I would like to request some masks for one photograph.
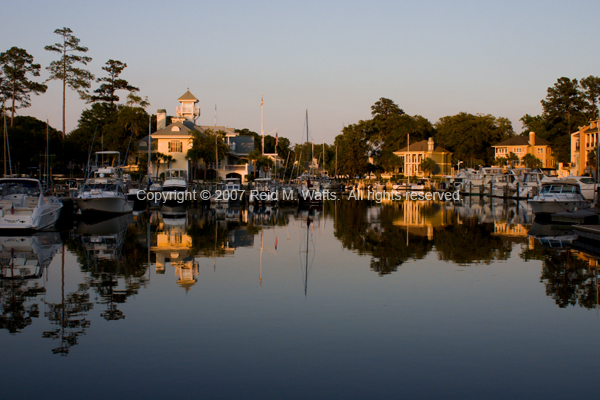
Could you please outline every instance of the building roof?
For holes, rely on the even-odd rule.
[[[421,141],[416,143],[412,143],[409,145],[410,149],[406,147],[400,150],[394,152],[395,154],[398,153],[406,153],[407,151],[422,152],[428,152],[428,140],[423,140]],[[434,149],[433,152],[442,153],[451,153],[451,152],[437,145],[434,145]]]
[[[524,136],[515,136],[501,142],[497,144],[491,147],[510,146],[529,146],[529,138]],[[551,145],[547,140],[537,136],[535,138],[535,146],[547,145]]]
[[[183,100],[191,100],[198,101],[198,100],[188,89],[178,100],[180,101]]]
[[[156,132],[152,133],[152,137],[161,136],[180,136],[184,135],[189,136],[193,130],[203,131],[200,126],[195,125],[190,121],[184,121],[182,122],[175,122],[161,129]]]
[[[137,141],[138,147],[139,148],[147,149],[148,137],[148,135],[145,136],[141,138]],[[153,146],[156,142],[156,139],[152,139],[150,140],[154,140]],[[153,147],[155,147],[154,145]]]

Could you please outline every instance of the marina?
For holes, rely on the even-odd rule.
[[[600,390],[600,184],[600,86],[595,37],[583,28],[596,26],[600,3],[457,2],[242,2],[112,3],[3,2],[0,57],[0,338],[2,399],[161,399],[165,398],[240,399],[545,399],[595,398]]]

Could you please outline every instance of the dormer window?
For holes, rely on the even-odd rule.
[[[173,126],[171,130],[171,131],[178,132],[180,131],[180,128],[177,126]]]

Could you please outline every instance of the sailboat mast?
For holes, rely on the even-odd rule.
[[[46,183],[46,188],[49,188],[49,121],[47,118],[47,138],[46,157]]]
[[[263,93],[261,93],[261,133],[262,149],[262,153],[264,156],[264,136],[263,117]]]
[[[310,159],[311,170],[312,170],[314,157],[314,139],[312,142],[311,161]]]
[[[219,134],[215,133],[215,149],[216,161],[215,166],[216,178],[218,181],[218,171],[217,173],[218,167],[218,146],[217,139],[218,135]]]
[[[4,173],[4,177],[6,177],[6,169],[7,171],[6,164],[6,158],[7,144],[6,146],[7,138],[7,129],[6,114],[6,110],[3,103],[4,126],[4,154],[3,161],[4,167],[3,171]]]
[[[310,175],[310,165],[308,162],[309,158],[308,153],[309,155],[309,144],[308,119],[308,112],[306,109],[306,130],[307,136],[306,142],[307,150],[306,155],[307,153],[307,162],[306,166],[308,170],[308,171]]]
[[[149,123],[148,142],[148,189],[150,188],[151,174],[151,120],[152,118],[150,114],[149,119]]]

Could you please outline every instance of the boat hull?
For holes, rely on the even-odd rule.
[[[128,201],[123,197],[105,197],[101,198],[80,198],[76,200],[76,202],[80,210],[85,213],[91,213],[95,212],[100,213],[104,213],[121,214],[128,213],[133,211],[133,202]]]
[[[574,211],[576,210],[589,208],[590,203],[586,201],[576,200],[547,200],[543,201],[535,200],[530,200],[529,203],[531,207],[534,214],[552,214],[556,213]]]

